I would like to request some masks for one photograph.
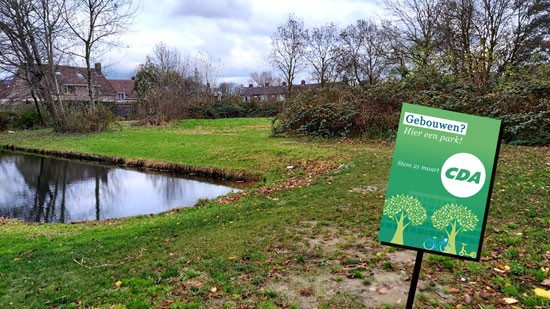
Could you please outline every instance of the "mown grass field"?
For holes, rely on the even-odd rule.
[[[379,245],[377,235],[393,148],[391,144],[354,141],[309,141],[270,137],[270,119],[229,119],[225,120],[186,120],[169,127],[155,128],[126,127],[101,134],[70,136],[56,135],[46,130],[0,134],[0,145],[16,145],[29,148],[61,150],[254,172],[264,175],[263,180],[245,192],[213,201],[204,201],[194,208],[177,210],[158,215],[87,223],[38,225],[3,219],[0,224],[0,307],[27,308],[319,308],[404,307],[415,253]],[[425,255],[415,308],[478,308],[549,307],[550,299],[538,295],[549,289],[550,245],[548,241],[550,232],[550,148],[504,146],[501,150],[481,262],[470,262],[429,254]]]

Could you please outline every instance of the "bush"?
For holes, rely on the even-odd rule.
[[[239,105],[245,109],[245,117],[273,117],[277,115],[281,110],[283,102],[277,101],[255,102],[257,101],[249,102],[243,102],[239,101]]]
[[[0,111],[0,131],[11,130],[17,130],[15,129],[24,130],[39,127],[40,123],[40,120],[37,113],[34,109],[27,109],[19,111]]]
[[[17,113],[10,111],[0,111],[0,131],[3,131],[13,129],[15,125],[17,117]]]
[[[188,118],[204,118],[208,119],[227,118],[265,117],[273,117],[280,112],[282,103],[277,101],[259,102],[255,101],[249,102],[242,102],[242,98],[239,96],[235,96],[226,99],[220,102],[209,102],[206,100],[191,102],[185,109],[185,113]]]
[[[40,125],[40,119],[38,114],[34,108],[30,109],[27,109],[22,111],[18,113],[20,115],[19,116],[16,122],[16,127],[20,129],[31,129],[38,128]]]
[[[65,110],[66,114],[65,123],[59,122],[55,123],[54,130],[58,132],[75,133],[86,133],[103,131],[108,129],[113,122],[117,119],[112,111],[111,107],[101,104],[96,105],[95,111],[91,112],[86,105],[77,103],[68,104]]]
[[[211,108],[210,118],[237,118],[246,117],[247,113],[248,112],[246,108],[238,104],[233,103],[229,102],[230,103],[222,102],[215,102]]]
[[[434,73],[416,73],[398,81],[391,80],[363,88],[351,88],[339,87],[299,93],[294,97],[287,100],[273,127],[273,134],[320,136],[361,136],[378,139],[390,139],[395,137],[402,101],[421,105],[475,115],[501,119],[503,123],[503,141],[507,143],[529,145],[550,145],[550,65],[541,65],[513,72],[508,72],[506,76],[495,81],[490,87],[482,89],[449,75]]]
[[[396,135],[402,103],[408,101],[409,98],[404,91],[399,91],[399,84],[392,82],[386,82],[370,86],[361,92],[361,101],[357,104],[359,109],[356,123],[360,124],[362,128],[362,135],[368,138],[379,139],[394,139]]]
[[[503,77],[497,80],[488,89],[479,89],[472,85],[467,84],[450,76],[443,75],[428,77],[419,75],[410,77],[402,81],[410,96],[410,102],[418,104],[481,116],[490,117],[502,120],[503,125],[502,140],[506,143],[528,145],[548,145],[550,141],[550,82],[550,65],[541,65],[509,72]],[[431,83],[418,81],[421,79],[431,80]],[[413,88],[421,84],[423,87]]]
[[[278,120],[273,127],[272,132],[274,136],[284,134],[314,136],[329,137],[349,137],[355,135],[354,129],[360,129],[354,125],[353,120],[357,112],[352,99],[352,93],[342,88],[328,88],[315,91],[301,92],[286,102],[286,108],[278,115]]]

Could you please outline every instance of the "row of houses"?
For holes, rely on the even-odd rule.
[[[126,80],[120,79],[107,79],[102,70],[101,64],[97,62],[91,71],[92,75],[93,92],[97,101],[114,103],[123,109],[127,109],[137,101],[138,96],[134,88],[135,80],[131,79]],[[73,102],[89,100],[86,68],[80,67],[57,65],[54,70],[62,100]],[[0,109],[13,109],[33,102],[29,84],[16,73],[15,78],[0,81]],[[251,102],[284,101],[288,94],[288,86],[284,83],[280,85],[269,85],[255,86],[251,84],[247,87],[242,87],[239,92],[242,102]],[[320,84],[307,84],[303,81],[298,85],[293,85],[292,92],[298,92],[318,88]],[[207,87],[207,91],[211,93],[213,100],[218,101],[224,100],[222,94]],[[53,85],[52,81],[46,80],[46,84]]]
[[[92,90],[97,101],[122,103],[135,102],[138,97],[134,89],[135,79],[124,80],[116,79],[107,79],[103,73],[100,63],[96,63],[94,67],[91,71],[92,75]],[[62,100],[67,101],[84,101],[88,100],[88,89],[86,68],[80,67],[57,65],[54,74],[55,74]],[[0,106],[6,108],[11,106],[16,107],[19,105],[29,104],[33,102],[31,93],[31,89],[27,81],[16,74],[13,78],[4,80],[0,84]],[[48,79],[46,83],[50,85],[55,84]]]
[[[261,86],[255,86],[251,83],[246,89],[245,87],[241,88],[239,94],[241,97],[243,102],[250,102],[285,101],[288,94],[288,87],[286,83],[279,85],[272,86],[272,85],[266,83],[265,85]],[[292,86],[292,92],[299,92],[316,89],[320,87],[320,84],[307,84],[303,79],[300,84]]]

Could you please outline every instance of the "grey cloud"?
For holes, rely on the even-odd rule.
[[[177,15],[201,17],[206,18],[244,19],[248,19],[252,14],[252,5],[251,0],[219,0],[215,1],[209,0],[185,0],[179,2],[174,13]]]

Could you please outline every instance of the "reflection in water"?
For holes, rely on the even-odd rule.
[[[187,207],[195,205],[199,199],[213,198],[237,190],[231,187],[173,176],[147,173],[74,161],[56,159],[45,157],[15,153],[0,150],[0,216],[39,222],[70,222],[106,219],[156,213],[179,207]]]

